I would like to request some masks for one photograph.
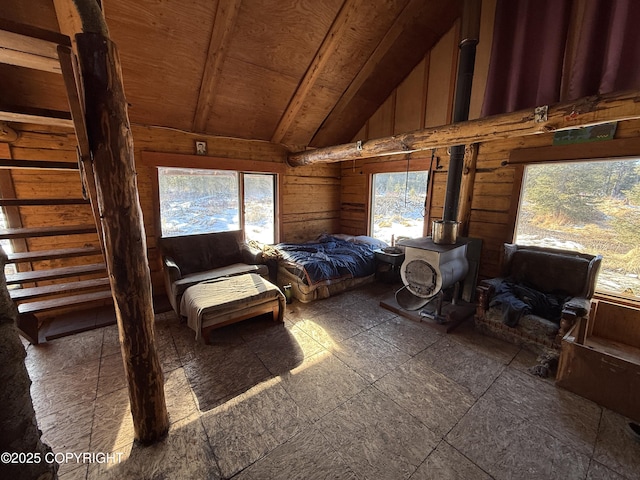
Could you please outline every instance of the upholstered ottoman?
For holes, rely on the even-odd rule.
[[[244,274],[200,283],[188,288],[181,299],[180,314],[187,318],[187,325],[196,332],[196,339],[203,339],[205,343],[209,342],[209,334],[211,330],[256,316],[267,313],[272,313],[274,321],[282,321],[286,304],[286,300],[279,288],[257,274]]]

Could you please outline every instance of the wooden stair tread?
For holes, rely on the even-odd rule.
[[[39,301],[23,303],[18,306],[18,312],[21,314],[33,314],[66,307],[91,303],[102,300],[111,299],[112,295],[111,290],[107,290],[103,291],[93,292],[70,296],[62,297]]]
[[[9,199],[0,199],[0,206],[32,206],[55,205],[69,205],[90,204],[89,200],[86,200],[82,198],[30,198],[18,199],[13,198]]]
[[[99,279],[94,279],[72,282],[62,283],[50,285],[35,287],[16,289],[9,290],[10,296],[13,300],[18,300],[22,301],[50,295],[65,293],[76,292],[93,288],[109,286],[109,278],[97,278]]]
[[[87,274],[103,272],[107,269],[104,263],[98,263],[96,264],[91,264],[42,270],[21,272],[7,275],[7,285],[31,282],[35,282],[43,280],[49,280],[57,278],[63,278]]]
[[[75,257],[91,255],[97,255],[102,254],[100,246],[91,246],[89,247],[82,247],[59,249],[45,250],[25,252],[17,252],[8,254],[8,263],[14,263],[38,261],[44,260]]]
[[[0,229],[0,239],[11,239],[37,237],[54,236],[90,233],[96,233],[96,229],[95,225],[69,225],[71,226],[37,227],[11,228],[5,229]]]

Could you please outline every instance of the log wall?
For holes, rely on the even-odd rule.
[[[512,150],[550,146],[553,142],[553,134],[544,134],[483,143],[479,147],[476,173],[471,204],[471,213],[468,236],[483,239],[480,275],[484,277],[493,277],[499,274],[499,264],[502,244],[513,240],[522,176],[524,165],[502,165],[509,157]],[[640,120],[619,121],[615,139],[640,138]],[[610,148],[603,157],[620,155],[614,144],[609,143]],[[598,147],[606,147],[608,142],[600,142]]]
[[[470,211],[468,236],[484,240],[479,274],[483,277],[497,276],[502,243],[512,241],[516,219],[523,166],[502,166],[514,149],[550,146],[554,135],[544,134],[482,143],[478,145],[478,154],[470,205],[464,205],[461,198],[460,210],[465,207]],[[366,140],[403,133],[425,127],[444,125],[450,122],[456,71],[458,27],[457,23],[442,39],[366,123],[352,141]],[[341,162],[340,213],[340,227],[343,232],[356,235],[368,233],[369,182],[371,172],[393,171],[391,161],[405,160],[407,156],[392,156]],[[481,110],[489,63],[496,0],[483,0],[480,39],[477,51],[469,119],[479,118]],[[438,148],[435,153],[436,158],[427,203],[430,207],[424,218],[428,235],[431,220],[442,218],[449,157],[445,148]],[[616,138],[640,137],[640,120],[619,122]],[[410,154],[411,161],[430,160],[430,152]]]
[[[1,170],[0,173],[4,178],[2,196],[8,198],[14,197],[20,199],[83,198],[79,171],[74,170],[19,169]],[[11,126],[20,133],[17,139],[9,145],[11,158],[15,160],[32,160],[76,163],[75,138],[73,132],[58,128],[39,125],[29,125],[15,124]],[[16,215],[12,218],[14,227],[20,226],[27,227],[73,225],[91,225],[95,223],[89,203],[79,205],[62,205],[7,207],[5,210],[8,215],[12,209]],[[99,245],[97,234],[82,234],[55,238],[55,246],[50,237],[30,238],[23,241],[14,241],[14,250],[19,251],[34,251],[55,248],[70,248]],[[74,259],[63,258],[32,263],[33,269],[46,269],[76,265],[80,262]],[[102,261],[102,256],[83,256],[81,263],[98,263]],[[91,278],[97,275],[82,276],[82,278]],[[42,281],[41,285],[53,282]],[[15,225],[16,220],[22,225]]]
[[[190,134],[176,130],[152,127],[132,126],[133,132],[139,194],[144,219],[154,291],[159,294],[164,290],[161,266],[156,240],[160,233],[157,229],[156,169],[140,162],[143,151],[151,151],[184,154],[187,159],[195,153],[195,140],[207,140],[208,155],[234,160],[251,160],[277,164],[277,169],[284,170],[280,180],[279,204],[280,210],[280,241],[296,242],[310,240],[321,234],[339,231],[340,166],[336,164],[295,168],[284,165],[285,153],[282,147],[266,142],[257,142]],[[36,125],[16,124],[12,126],[20,133],[19,139],[8,145],[12,158],[22,160],[48,160],[76,162],[76,144],[74,132],[65,129]],[[83,195],[78,171],[12,169],[4,171],[13,184],[16,198],[77,198]],[[90,205],[18,207],[22,226],[63,225],[93,223]],[[97,234],[58,238],[57,248],[63,248],[98,244]],[[37,268],[50,268],[99,261],[99,257],[85,257],[80,259],[62,259],[49,261]],[[27,240],[29,250],[51,249],[51,239],[40,238]],[[210,168],[216,168],[214,160]]]
[[[427,127],[447,124],[451,122],[453,99],[456,76],[459,28],[459,20],[441,39],[365,124],[358,134],[354,137],[354,141],[374,139],[407,132]],[[359,235],[368,233],[369,215],[370,179],[371,173],[392,171],[386,166],[390,161],[407,160],[407,156],[394,156],[342,162],[340,197],[340,228],[342,232]],[[441,218],[444,202],[448,162],[448,156],[445,149],[438,149],[435,153],[438,169],[434,160],[433,187],[429,194],[431,198],[427,203],[430,207],[425,223],[428,230],[430,223],[429,219]],[[408,155],[409,165],[413,162],[420,162],[428,167],[431,157],[430,151]]]

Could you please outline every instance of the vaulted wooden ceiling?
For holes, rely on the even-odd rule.
[[[111,36],[119,49],[131,123],[177,128],[181,130],[251,139],[269,140],[294,147],[331,145],[350,141],[367,119],[460,16],[462,2],[447,0],[101,0]],[[62,79],[59,75],[0,63],[0,105],[68,110]],[[54,31],[65,31],[64,5],[72,0],[3,0],[0,18]]]

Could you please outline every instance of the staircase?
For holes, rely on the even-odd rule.
[[[8,262],[16,265],[17,273],[5,275],[11,298],[16,302],[19,315],[17,325],[23,335],[32,343],[38,344],[40,340],[40,317],[45,314],[66,309],[92,306],[111,301],[111,291],[95,225],[66,225],[58,227],[45,226],[35,227],[19,227],[0,229],[0,239],[18,241],[29,249],[25,251],[8,254]],[[57,199],[0,199],[0,206],[17,209],[23,206],[41,206],[45,208],[49,206],[72,205],[74,209],[86,209],[91,216],[90,204],[82,199],[61,198]],[[48,237],[50,246],[75,245],[70,247],[33,250],[34,239]]]
[[[16,265],[17,273],[7,274],[7,284],[12,299],[16,302],[19,314],[17,325],[22,335],[35,345],[42,340],[42,319],[53,312],[57,315],[85,307],[112,303],[112,296],[98,231],[94,220],[96,213],[88,200],[79,197],[81,179],[78,162],[53,160],[44,156],[36,159],[13,155],[10,138],[5,144],[0,134],[0,207],[4,210],[9,228],[0,229],[0,240],[11,240],[15,253],[9,254],[8,262]],[[68,112],[0,105],[0,121],[18,122],[65,127],[74,127],[80,155],[89,153],[77,81],[77,71],[69,37],[57,33],[17,24],[0,19],[0,62],[22,67],[62,74],[73,116]],[[77,194],[62,195],[58,198],[38,198],[37,193],[26,198],[14,188],[13,177],[28,177],[27,171],[48,180],[59,172],[67,172],[77,176]],[[79,218],[86,220],[85,224],[75,224],[68,218]]]

